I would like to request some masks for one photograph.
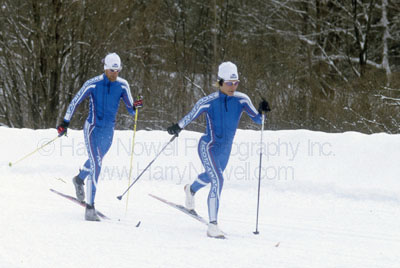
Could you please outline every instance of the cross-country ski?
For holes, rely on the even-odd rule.
[[[75,197],[65,194],[53,189],[50,189],[50,191],[69,200],[85,208],[86,208],[86,202],[82,201],[80,201]],[[100,218],[109,220],[111,219],[99,211],[97,209],[96,212],[97,214]]]
[[[154,198],[178,210],[191,217],[208,226],[210,226],[209,225],[208,221],[201,216],[194,210],[190,210],[183,206],[167,200],[157,196],[150,194],[148,195]],[[225,239],[227,238],[227,234],[225,232],[221,231],[219,231],[223,234],[214,237],[214,238],[221,239]]]
[[[160,201],[180,211],[189,216],[206,225],[208,225],[208,221],[206,220],[201,216],[194,210],[190,210],[181,205],[179,205],[177,204],[152,194],[147,194],[150,196],[155,199]]]

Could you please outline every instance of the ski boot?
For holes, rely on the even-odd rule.
[[[219,228],[216,222],[210,222],[208,225],[207,236],[212,238],[225,239],[225,235],[224,234]]]
[[[81,202],[83,202],[85,198],[85,193],[83,185],[84,185],[84,181],[82,180],[77,176],[75,176],[72,181],[74,185],[76,191],[76,195],[77,199]]]
[[[188,184],[184,186],[184,190],[186,195],[185,202],[185,206],[188,210],[193,211],[195,210],[195,204],[194,193],[191,191],[190,184]]]
[[[85,220],[90,221],[100,221],[100,219],[96,212],[94,205],[90,205],[88,204],[86,205],[85,216]]]

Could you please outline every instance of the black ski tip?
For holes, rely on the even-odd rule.
[[[260,232],[257,231],[253,232],[253,234],[258,235],[259,233]]]
[[[117,196],[117,199],[120,200],[122,199],[122,196]]]
[[[136,227],[139,227],[141,223],[141,221],[139,221],[136,225]]]

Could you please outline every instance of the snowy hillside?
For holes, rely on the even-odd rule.
[[[115,198],[128,187],[128,179],[132,131],[119,131],[115,133],[113,145],[104,160],[95,207],[112,219],[99,222],[85,222],[83,208],[49,191],[50,187],[67,194],[75,195],[71,180],[87,157],[82,131],[69,131],[69,136],[61,138],[30,157],[10,167],[7,163],[16,161],[56,135],[56,130],[11,129],[0,126],[0,267],[242,267],[387,267],[399,268],[400,228],[400,136],[383,134],[367,135],[356,133],[330,134],[300,130],[294,131],[265,131],[260,212],[259,235],[254,235],[256,214],[260,132],[239,130],[236,136],[231,158],[225,173],[225,183],[222,191],[219,224],[227,236],[226,241],[206,237],[206,226],[148,196],[151,193],[180,204],[184,201],[183,186],[193,180],[202,169],[197,153],[197,143],[200,133],[184,131],[151,166],[129,193],[129,203],[126,211],[126,196],[121,202]],[[144,169],[170,137],[165,131],[139,131],[136,136],[133,170],[134,178]],[[196,196],[197,211],[207,218],[206,200],[209,188],[200,191]]]

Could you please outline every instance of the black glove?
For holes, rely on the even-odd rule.
[[[143,98],[142,96],[138,96],[134,101],[134,105],[135,109],[143,107]]]
[[[170,135],[174,135],[178,136],[180,132],[183,129],[177,124],[175,124],[167,128],[167,130]]]
[[[57,130],[59,135],[58,136],[60,137],[67,134],[67,129],[69,125],[69,122],[68,122],[64,120],[58,127],[57,125]]]
[[[261,114],[264,112],[265,113],[270,112],[268,111],[272,111],[271,110],[269,106],[269,103],[264,99],[262,99],[262,100],[259,104],[258,112]]]

